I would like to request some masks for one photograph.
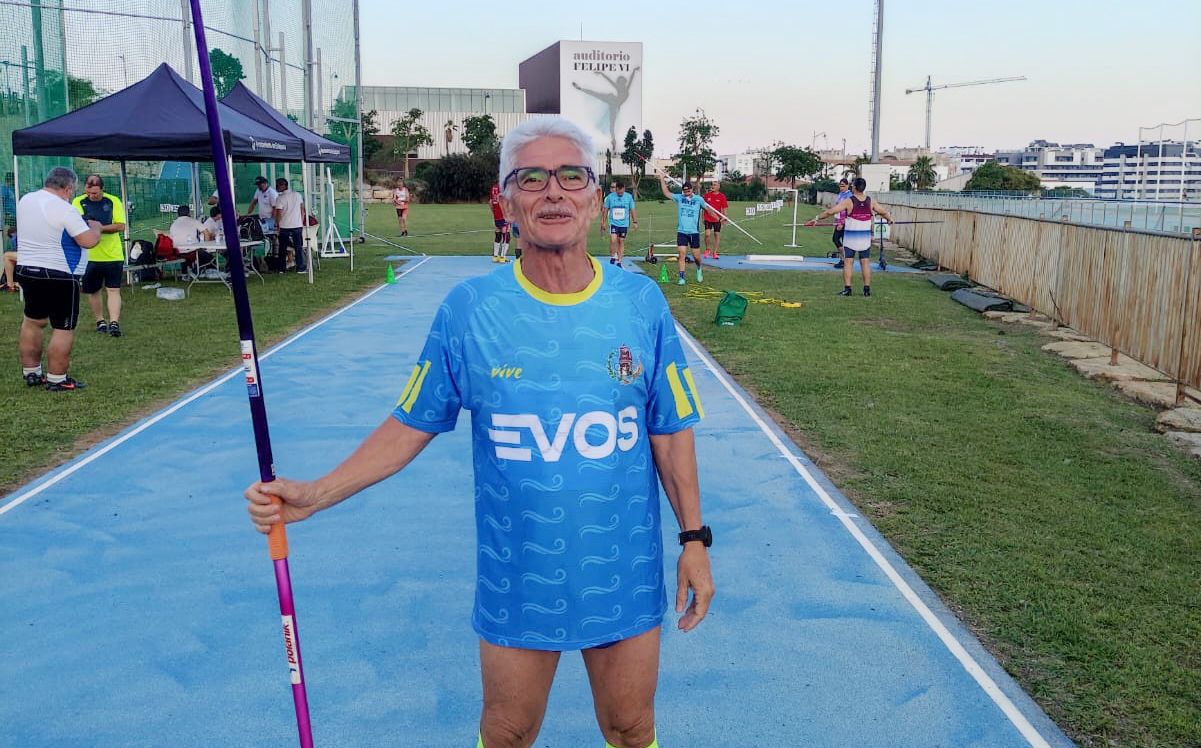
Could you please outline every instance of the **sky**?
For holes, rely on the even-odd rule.
[[[547,2],[543,0],[448,0],[438,3],[361,0],[363,79],[365,85],[443,86],[517,88],[519,62],[560,39],[591,41],[641,41],[644,46],[643,126],[654,132],[660,156],[673,152],[680,121],[700,108],[721,128],[714,148],[722,155],[782,142],[797,145],[868,150],[873,2],[869,0],[766,2]],[[977,146],[987,151],[1021,148],[1034,139],[1105,146],[1119,141],[1137,142],[1139,127],[1201,117],[1201,3],[1196,0],[1092,0],[1008,0],[994,4],[969,0],[885,0],[880,148],[921,145],[924,141],[925,93],[904,94],[933,75],[934,85],[1022,75],[1029,80],[935,92],[932,146]]]

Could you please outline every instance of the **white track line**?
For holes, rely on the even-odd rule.
[[[1031,746],[1038,748],[1050,748],[1050,744],[1027,719],[976,660],[970,654],[861,530],[832,498],[800,460],[792,454],[774,432],[754,410],[686,331],[677,325],[680,336],[736,401],[791,464],[815,493],[873,560],[969,674],[1000,709]]]
[[[240,366],[196,391],[185,399],[164,410],[70,466],[43,483],[14,498],[0,507],[0,515],[5,514],[80,470],[140,433],[243,372]],[[347,305],[335,311],[271,348],[260,356],[260,360],[266,359],[322,325],[369,298],[388,286],[381,285]],[[412,272],[432,258],[427,256],[397,276],[398,279]]]

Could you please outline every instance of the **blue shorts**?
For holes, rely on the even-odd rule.
[[[622,238],[626,237],[628,231],[628,227],[622,226],[616,226],[610,225],[610,234],[617,237]]]
[[[870,249],[858,251],[843,247],[843,254],[844,258],[853,259],[870,259],[871,253]]]
[[[511,223],[510,226],[512,236],[516,238],[520,238],[519,228],[517,223]]]
[[[688,247],[692,249],[698,249],[700,246],[700,237],[699,233],[683,233],[677,232],[677,247]]]
[[[494,219],[494,225],[496,229],[500,230],[504,230],[509,224],[503,219]]]

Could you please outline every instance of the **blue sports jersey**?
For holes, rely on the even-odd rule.
[[[622,228],[628,228],[630,224],[630,215],[634,211],[635,205],[633,196],[627,192],[619,196],[615,193],[607,194],[604,201],[604,208],[608,213],[608,225]]]
[[[672,198],[678,207],[678,222],[677,233],[693,234],[698,233],[698,221],[702,208],[713,210],[702,198],[696,195],[686,198],[681,194],[672,193]]]
[[[646,276],[608,269],[589,257],[596,276],[586,289],[574,294],[548,294],[523,276],[520,261],[454,287],[440,306],[423,349],[393,414],[410,427],[433,433],[453,430],[461,407],[471,411],[478,570],[473,626],[480,636],[495,645],[548,650],[584,649],[635,636],[659,625],[666,610],[658,483],[648,435],[673,433],[693,425],[704,413],[667,304],[656,284]]]

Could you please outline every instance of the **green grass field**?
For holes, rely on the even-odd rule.
[[[1027,329],[988,324],[919,277],[876,276],[873,299],[833,297],[842,284],[833,273],[719,271],[706,272],[707,287],[760,293],[806,305],[801,310],[754,303],[740,328],[712,326],[716,300],[692,298],[674,284],[663,288],[678,317],[789,431],[1068,733],[1085,746],[1201,746],[1201,468],[1151,431],[1153,411],[1126,401],[1037,349],[1045,340]],[[77,337],[72,373],[90,385],[86,391],[61,395],[26,389],[16,374],[1,378],[0,490],[9,490],[238,363],[231,297],[222,286],[198,286],[185,302],[165,302],[138,288],[125,290],[124,338],[96,336],[86,310]],[[383,281],[387,255],[408,253],[379,242],[359,246],[353,275],[344,260],[327,260],[314,287],[295,274],[250,281],[259,345],[267,344]],[[413,206],[408,237],[400,238],[391,206],[376,203],[368,213],[368,232],[423,253],[491,254],[491,216],[487,205]],[[723,254],[770,253],[825,255],[830,229],[797,230],[799,249],[789,249],[791,209],[742,223],[766,245],[761,247],[728,228],[723,234]],[[674,240],[674,209],[666,203],[640,202],[640,231],[631,235],[629,255],[641,255],[646,243]],[[14,347],[20,312],[16,296],[0,295],[0,337]],[[590,250],[607,254],[605,238],[594,228]],[[734,205],[729,214],[741,221],[744,205]],[[801,221],[817,211],[801,205]]]

